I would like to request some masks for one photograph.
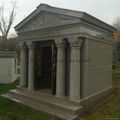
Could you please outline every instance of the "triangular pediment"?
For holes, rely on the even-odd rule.
[[[15,26],[15,30],[19,32],[29,31],[42,29],[47,28],[59,26],[63,25],[67,25],[80,22],[81,21],[83,21],[80,23],[86,23],[96,27],[99,27],[107,30],[111,32],[113,32],[117,30],[113,27],[92,16],[85,12],[78,11],[66,9],[53,7],[49,5],[45,4],[40,4],[32,13],[17,25]]]
[[[79,19],[68,16],[58,14],[54,13],[46,12],[47,11],[42,11],[35,16],[22,27],[21,27],[20,31],[29,31],[42,29],[47,28],[59,26],[64,25],[66,25],[78,22],[80,21]]]

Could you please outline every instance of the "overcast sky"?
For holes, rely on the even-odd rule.
[[[84,11],[88,13],[109,24],[113,24],[114,21],[117,16],[120,16],[120,0],[15,0],[17,3],[17,7],[16,14],[17,12],[16,18],[14,23],[14,27],[17,24],[24,18],[28,15],[34,10],[35,10],[37,6],[41,3],[45,3],[50,5],[52,6],[64,8],[76,10],[80,11]],[[7,12],[9,12],[8,7],[9,9],[11,0],[0,0],[0,5],[1,3],[7,6]],[[12,27],[12,31],[13,33],[13,29]]]

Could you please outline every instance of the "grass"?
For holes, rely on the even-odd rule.
[[[47,116],[42,114],[38,111],[30,108],[24,105],[13,102],[1,97],[0,98],[0,120],[60,120],[57,118],[51,118]],[[14,89],[19,83],[18,81],[13,82],[15,83],[3,85],[2,83],[0,86],[0,95],[3,94],[7,93],[10,89]]]
[[[101,103],[92,109],[86,115],[79,119],[82,120],[120,120],[120,64],[116,67],[118,68],[113,69],[113,75],[112,73],[113,79],[113,87],[114,85],[113,91],[110,96]],[[59,120],[56,118],[51,118],[47,116],[40,113],[40,112],[30,108],[21,104],[16,103],[5,99],[1,97],[0,98],[0,120]],[[20,83],[17,81],[12,84],[2,85],[0,85],[0,95],[6,93],[11,89],[13,89]]]
[[[14,83],[10,84],[0,84],[0,95],[3,94],[7,93],[10,89],[15,89],[18,84],[19,86],[19,80],[15,81]]]

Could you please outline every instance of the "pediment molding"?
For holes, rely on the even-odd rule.
[[[73,10],[65,9],[61,8],[57,8],[46,4],[40,4],[33,12],[22,21],[17,25],[15,26],[15,30],[19,32],[21,30],[37,16],[43,11],[50,12],[54,14],[59,14],[61,17],[61,15],[64,16],[72,17],[74,19],[72,22],[72,19],[70,22],[69,18],[67,22],[66,17],[65,18],[65,20],[62,20],[62,23],[58,24],[58,26],[62,24],[63,22],[64,24],[62,25],[66,24],[70,24],[69,22],[73,23],[75,22],[74,20],[76,19],[86,22],[88,24],[92,24],[90,25],[95,26],[104,30],[104,29],[108,31],[110,33],[116,32],[116,29],[110,25],[109,25],[106,23],[88,14],[89,13]],[[46,22],[45,18],[44,17],[41,23],[41,24],[45,24]],[[45,27],[49,27],[47,26],[45,25]],[[65,17],[62,17],[62,18],[63,19]],[[54,20],[57,21],[57,19]],[[39,27],[39,24],[38,25]],[[53,26],[54,28],[54,25]]]
[[[46,11],[42,11],[38,14],[32,19],[28,22],[22,27],[21,26],[20,31],[24,32],[26,31],[30,31],[42,29],[47,28],[54,27],[58,26],[71,24],[80,22],[80,19],[69,16],[67,16],[60,14],[53,13]]]

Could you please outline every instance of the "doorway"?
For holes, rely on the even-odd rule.
[[[56,88],[56,51],[53,45],[46,45],[44,46],[36,46],[36,50],[34,51],[36,51],[35,60],[35,90],[48,90],[53,94],[55,94]]]

